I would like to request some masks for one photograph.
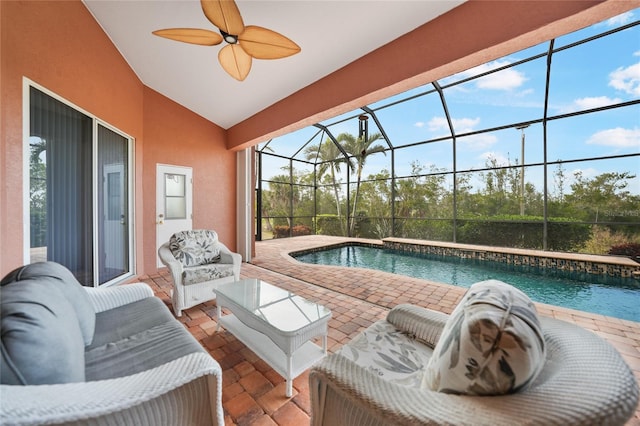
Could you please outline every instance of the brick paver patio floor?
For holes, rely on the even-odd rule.
[[[333,352],[375,321],[385,317],[389,309],[400,303],[411,303],[444,312],[449,314],[465,292],[463,288],[371,270],[303,264],[290,257],[286,253],[348,241],[345,237],[307,236],[256,242],[256,256],[248,263],[242,263],[241,278],[259,278],[294,292],[306,298],[320,303],[331,309],[333,315],[329,325],[328,348]],[[220,364],[223,370],[223,404],[226,425],[269,425],[292,426],[308,425],[310,413],[308,371],[294,380],[294,390],[291,398],[285,397],[284,379],[227,331],[216,332],[216,304],[214,300],[184,311],[180,320]],[[640,323],[543,304],[537,304],[539,314],[553,317],[575,323],[598,334],[617,348],[640,381]],[[171,277],[165,269],[156,274],[138,278],[150,284],[157,295],[170,307]],[[640,408],[626,426],[640,426]]]

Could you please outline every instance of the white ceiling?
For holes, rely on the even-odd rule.
[[[169,40],[151,35],[153,30],[168,28],[185,27],[217,30],[203,14],[199,1],[189,0],[83,0],[87,7],[144,84],[218,125],[227,129],[315,81],[459,5],[465,0],[354,0],[350,1],[320,0],[237,0],[245,25],[257,25],[277,31],[296,42],[303,50],[295,56],[276,60],[254,60],[251,71],[243,82],[236,81],[223,70],[217,61],[217,54],[224,44],[210,47],[193,45]]]

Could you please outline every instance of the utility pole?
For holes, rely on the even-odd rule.
[[[524,200],[525,178],[525,172],[524,168],[525,160],[525,134],[524,129],[530,126],[528,124],[515,127],[517,130],[521,130],[521,164],[520,187],[520,215],[524,216],[525,211],[524,206]]]

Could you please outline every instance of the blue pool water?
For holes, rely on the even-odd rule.
[[[605,277],[591,274],[572,274],[540,268],[515,266],[494,262],[478,261],[453,257],[413,255],[397,251],[361,246],[346,246],[295,256],[298,261],[317,264],[375,269],[459,286],[467,288],[473,283],[489,279],[496,279],[510,284],[522,289],[533,301],[640,322],[640,283],[632,278]]]

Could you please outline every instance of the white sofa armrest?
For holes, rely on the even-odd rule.
[[[144,283],[135,283],[103,288],[96,288],[84,287],[87,293],[94,309],[96,313],[108,310],[150,297],[155,296],[150,286]]]
[[[212,416],[214,424],[225,425],[221,399],[222,393],[222,372],[218,363],[206,353],[193,353],[147,371],[120,378],[90,382],[49,385],[18,386],[0,385],[0,424],[24,425],[79,422],[85,424],[153,424],[161,419],[163,413],[175,414],[175,400],[179,395],[171,397],[171,392],[204,376],[208,376],[209,397],[205,402],[210,409],[207,417]],[[150,416],[148,411],[152,406],[158,416]],[[190,398],[202,398],[204,395],[194,395]]]

